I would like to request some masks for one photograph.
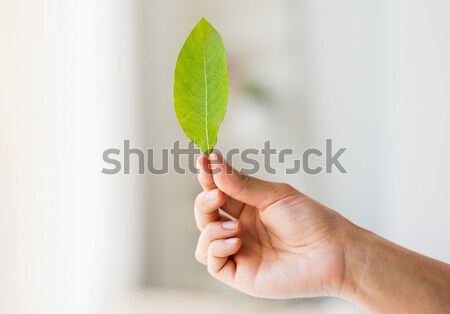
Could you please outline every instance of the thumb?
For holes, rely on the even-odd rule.
[[[261,210],[274,203],[291,195],[295,194],[296,190],[287,184],[266,181],[243,174],[229,166],[222,156],[212,152],[209,157],[213,175],[213,179],[217,187],[224,193],[237,200],[255,207]]]

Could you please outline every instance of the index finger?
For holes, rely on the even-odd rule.
[[[210,164],[208,156],[204,155],[203,155],[198,158],[197,163],[199,170],[198,176],[198,180],[204,191],[208,191],[217,188],[216,184],[214,182],[211,167],[210,169]]]

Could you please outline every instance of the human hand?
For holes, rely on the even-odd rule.
[[[278,298],[287,298],[324,295],[338,295],[343,285],[345,266],[344,250],[346,243],[348,221],[337,213],[303,194],[287,184],[263,181],[240,173],[230,168],[220,155],[213,153],[209,157],[201,156],[198,161],[200,171],[198,177],[204,191],[197,196],[195,203],[195,214],[197,225],[201,231],[195,256],[199,262],[206,265],[210,274],[224,283],[250,295],[261,297]],[[235,218],[230,220],[223,212]]]

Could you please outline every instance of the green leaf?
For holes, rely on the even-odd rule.
[[[226,52],[220,35],[209,23],[206,19],[202,18],[194,28],[188,37],[178,56],[175,72],[174,97],[174,104],[177,117],[185,133],[201,150],[205,154],[209,156],[217,142],[217,135],[219,127],[224,117],[228,100],[228,76],[226,60]]]

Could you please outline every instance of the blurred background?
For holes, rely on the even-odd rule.
[[[183,146],[188,144],[173,112],[173,74],[177,55],[187,35],[201,17],[206,17],[222,35],[227,49],[230,75],[229,109],[219,134],[218,148],[224,152],[232,148],[261,148],[269,138],[275,148],[293,148],[298,155],[310,147],[325,149],[325,138],[332,138],[334,147],[348,147],[341,160],[348,174],[269,175],[260,170],[259,177],[288,182],[347,217],[352,221],[406,247],[449,263],[450,259],[450,211],[448,199],[450,192],[450,39],[450,1],[440,0],[245,0],[74,0],[0,0],[0,313],[362,313],[356,307],[344,301],[331,298],[279,301],[256,299],[235,292],[210,277],[205,268],[193,259],[198,234],[193,217],[193,201],[200,189],[193,174],[138,175],[135,162],[130,174],[104,175],[102,153],[107,148],[123,149],[123,141],[129,139],[132,147],[159,150],[180,139]]]

